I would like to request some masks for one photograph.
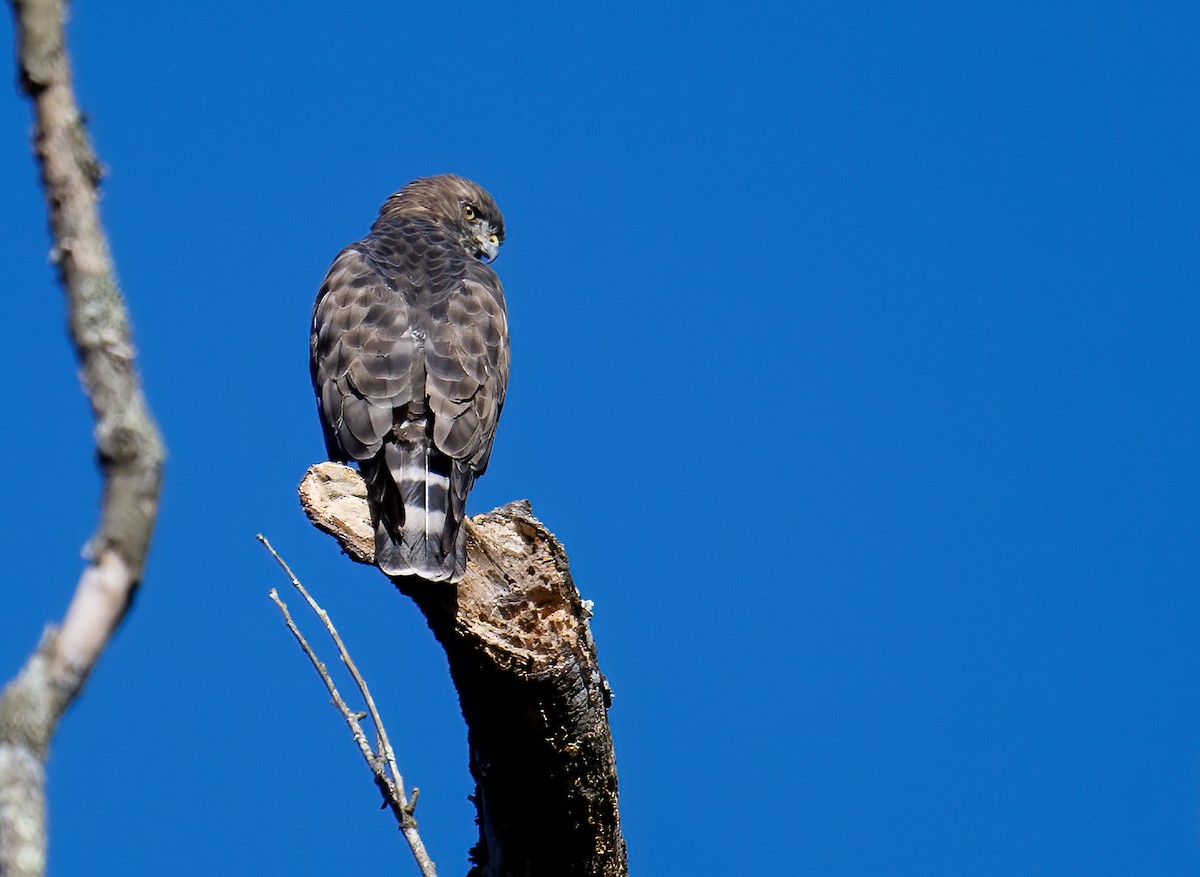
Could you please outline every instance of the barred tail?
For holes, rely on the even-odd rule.
[[[459,581],[466,570],[466,544],[462,521],[465,503],[456,500],[460,492],[465,500],[465,491],[451,490],[451,471],[457,468],[452,460],[430,448],[422,435],[416,441],[386,441],[377,457],[359,464],[367,486],[376,534],[375,545],[375,564],[389,576],[415,575],[430,581]]]

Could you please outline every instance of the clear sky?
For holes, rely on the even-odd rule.
[[[160,527],[137,606],[55,740],[51,765],[52,875],[346,873],[407,866],[407,853],[337,715],[265,595],[283,581],[253,536],[265,532],[334,615],[391,722],[406,776],[422,789],[418,819],[442,874],[463,874],[474,833],[464,728],[441,654],[418,615],[377,573],[351,564],[301,516],[294,485],[323,451],[305,360],[312,297],[334,254],[366,231],[384,197],[412,177],[453,170],[485,184],[505,211],[509,238],[496,266],[509,291],[513,375],[491,469],[470,498],[476,512],[522,496],[567,545],[611,684],[624,828],[637,875],[1191,875],[1200,871],[1200,391],[1199,7],[1193,2],[817,3],[160,3],[78,4],[69,30],[81,101],[109,176],[102,208],[135,324],[146,388],[171,450]],[[11,88],[0,90],[0,249],[7,293],[4,544],[0,677],[11,677],[47,622],[61,617],[97,514],[89,417],[66,340],[28,137],[30,110]]]

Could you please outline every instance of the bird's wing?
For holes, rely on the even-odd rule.
[[[475,477],[482,474],[486,468],[506,390],[509,366],[509,338],[502,285],[495,273],[482,262],[470,260],[454,294],[444,300],[444,318],[439,319],[438,308],[432,310],[425,353],[426,387],[429,408],[433,416],[433,442],[438,450],[469,468]]]
[[[405,297],[389,287],[374,263],[352,244],[337,257],[323,283],[315,305],[310,342],[312,379],[331,459],[362,461],[378,453],[384,438],[412,402],[421,400],[421,365],[417,341],[412,332],[415,315]]]

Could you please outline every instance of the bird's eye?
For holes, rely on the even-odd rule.
[[[469,204],[463,204],[463,216],[466,221],[473,221],[477,216],[475,209]]]

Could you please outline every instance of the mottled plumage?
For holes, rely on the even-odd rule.
[[[431,581],[458,581],[466,570],[465,502],[474,481],[486,469],[506,389],[509,367],[509,343],[502,283],[483,258],[493,259],[504,236],[503,218],[491,196],[475,184],[452,174],[413,181],[386,201],[368,236],[340,252],[319,290],[314,309],[310,344],[312,380],[330,459],[357,462],[366,484],[376,535],[376,564],[388,575],[416,575]]]

